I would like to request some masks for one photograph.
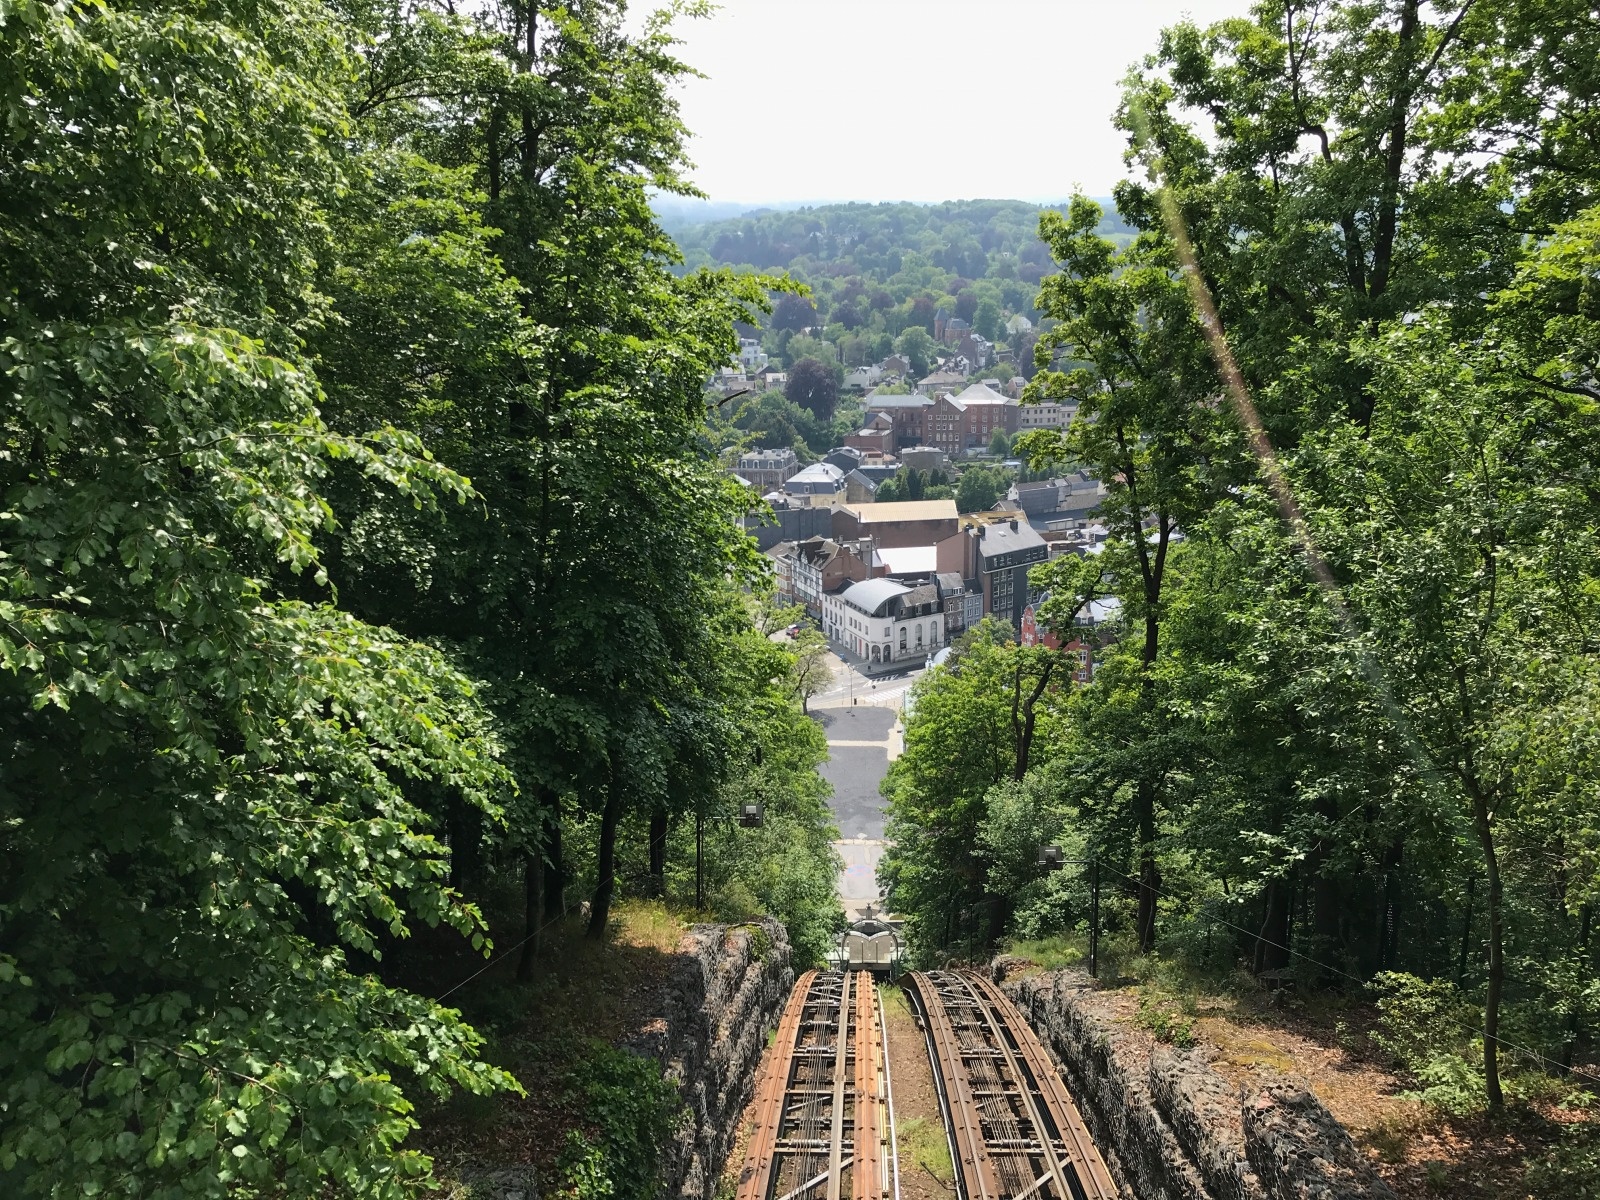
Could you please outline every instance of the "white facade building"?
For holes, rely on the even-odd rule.
[[[925,659],[927,655],[943,646],[945,640],[942,604],[932,583],[911,587],[881,577],[857,583],[823,597],[823,625],[829,640],[857,657],[873,664]]]
[[[818,462],[806,467],[783,482],[782,489],[793,505],[800,506],[825,507],[844,500],[846,488],[843,471],[832,463]]]
[[[1020,404],[1019,408],[1018,421],[1018,431],[1022,432],[1038,429],[1065,429],[1077,411],[1075,405],[1064,405],[1054,401],[1045,401],[1037,403]]]

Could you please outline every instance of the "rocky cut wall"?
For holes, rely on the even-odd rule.
[[[751,1098],[768,1031],[775,1026],[794,982],[788,933],[780,923],[769,918],[734,926],[701,924],[689,927],[662,988],[659,1013],[627,1047],[661,1062],[667,1078],[677,1083],[685,1105],[674,1135],[662,1151],[663,1196],[691,1200],[711,1200],[744,1109]]]
[[[1210,1067],[1202,1051],[1153,1046],[1115,1019],[1087,975],[1070,969],[1005,980],[1007,961],[995,963],[995,973],[1053,1055],[1124,1195],[1142,1200],[1394,1200],[1392,1191],[1378,1179],[1343,1127],[1306,1088],[1287,1078],[1237,1092]]]

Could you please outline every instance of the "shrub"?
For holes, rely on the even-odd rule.
[[[1412,1095],[1430,1106],[1459,1116],[1480,1110],[1486,1103],[1481,1046],[1470,1032],[1476,1026],[1478,1011],[1451,983],[1395,972],[1377,974],[1370,986],[1376,993],[1380,1024],[1370,1036],[1419,1085]]]

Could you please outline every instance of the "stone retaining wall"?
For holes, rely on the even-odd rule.
[[[994,963],[994,973],[1054,1055],[1123,1194],[1143,1200],[1395,1200],[1339,1124],[1310,1091],[1287,1077],[1239,1093],[1210,1068],[1203,1052],[1154,1046],[1114,1020],[1086,974],[1068,969],[1005,981],[1009,963],[1004,958]]]
[[[661,1155],[665,1196],[691,1200],[712,1200],[721,1169],[732,1146],[744,1108],[751,1098],[767,1032],[775,1026],[794,981],[787,931],[771,918],[738,926],[694,925],[685,936],[662,990],[660,1016],[627,1047],[661,1062],[667,1077],[678,1083],[686,1106],[676,1133]]]

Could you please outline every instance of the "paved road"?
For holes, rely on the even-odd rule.
[[[842,839],[835,844],[845,863],[837,885],[848,914],[853,918],[870,906],[881,912],[881,897],[874,874],[884,848],[885,816],[879,786],[892,760],[902,749],[899,707],[917,672],[894,678],[865,680],[834,657],[835,683],[812,701],[812,713],[824,727],[831,755],[821,770],[834,789],[831,805]]]

